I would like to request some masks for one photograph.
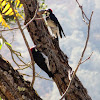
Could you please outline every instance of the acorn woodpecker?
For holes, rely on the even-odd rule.
[[[48,57],[43,53],[38,50],[34,47],[33,47],[29,50],[31,50],[35,63],[44,71],[47,73],[49,77],[53,77],[53,75],[50,70]]]
[[[65,36],[64,32],[58,20],[54,14],[53,13],[51,9],[49,9],[45,11],[46,16],[46,20],[48,25],[51,29],[53,34],[54,34],[57,39],[59,35],[62,39],[62,34]]]

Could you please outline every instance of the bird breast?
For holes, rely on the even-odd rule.
[[[48,26],[51,27],[57,27],[55,23],[53,23],[55,22],[49,19],[47,21]]]

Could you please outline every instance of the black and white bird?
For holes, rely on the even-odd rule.
[[[43,53],[38,50],[34,47],[33,47],[29,50],[31,50],[35,63],[44,71],[47,73],[49,77],[53,77],[53,75],[50,70],[48,57]]]
[[[46,16],[46,20],[48,25],[51,29],[53,34],[54,34],[57,39],[59,35],[61,39],[62,37],[62,33],[65,37],[65,35],[61,25],[60,24],[58,20],[55,15],[54,15],[52,10],[50,9],[49,9],[45,11]]]

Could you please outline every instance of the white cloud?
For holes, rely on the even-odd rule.
[[[96,33],[98,34],[93,35],[95,39],[100,41],[100,33]]]
[[[95,0],[96,8],[99,9],[100,9],[100,0]]]
[[[55,83],[53,83],[53,87],[51,92],[45,96],[43,100],[59,100],[61,96],[60,95],[57,87]]]
[[[100,76],[100,73],[96,71],[82,70],[80,69],[77,74],[79,78],[82,82],[85,87],[87,87],[88,92],[92,98],[94,100],[99,100],[100,98],[99,92],[100,94],[100,87],[99,89],[100,85],[100,79],[99,81]],[[84,81],[83,82],[83,80],[84,80]]]

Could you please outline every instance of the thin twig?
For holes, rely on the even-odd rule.
[[[47,80],[52,81],[53,81],[53,80],[45,78],[42,76],[34,76],[36,77]]]
[[[7,31],[9,31],[18,29],[20,28],[16,27],[14,28],[9,29],[3,30],[5,29],[1,30],[0,31],[0,32]]]
[[[20,23],[17,17],[13,7],[11,3],[11,0],[8,0],[12,9],[12,10],[14,13],[15,18],[17,23],[22,35],[28,50],[30,55],[33,69],[33,76],[35,76],[35,73],[34,60],[31,52],[27,41],[22,28],[21,27]],[[35,79],[35,77],[33,77],[32,82],[32,86],[33,86]]]
[[[23,28],[22,27],[23,31],[33,20],[43,20],[45,18],[34,18],[37,16],[35,15],[27,24],[22,26]],[[6,31],[10,31],[15,30],[20,28],[18,27],[14,27],[16,28],[6,29],[0,30],[0,32]],[[37,12],[36,10],[35,14]]]
[[[38,10],[38,4],[34,15],[34,17],[23,27],[23,31],[35,18]]]
[[[28,68],[32,68],[30,66],[32,65],[26,64],[29,65],[23,68],[18,68],[15,70],[23,70]],[[23,66],[25,65],[20,65]]]
[[[26,66],[29,67],[29,65],[25,63],[20,57],[22,57],[20,52],[13,50],[11,46],[9,46],[8,44],[6,44],[7,43],[7,40],[2,36],[2,34],[1,34],[0,38],[2,38],[3,41],[5,44],[7,46],[11,53],[12,60],[14,61],[15,64],[20,68],[20,66]],[[24,65],[20,65],[15,60],[13,55],[15,55]],[[6,42],[6,43],[5,43]]]
[[[82,54],[79,61],[77,66],[74,72],[73,72],[71,80],[69,82],[68,86],[66,90],[62,96],[60,100],[62,100],[64,98],[70,87],[73,79],[74,78],[79,67],[82,62],[83,57],[86,50],[89,38],[90,29],[91,21],[93,13],[93,11],[92,11],[89,22],[88,29],[87,37],[84,49],[83,50]],[[76,0],[76,1],[77,1],[78,0]],[[78,2],[78,4],[79,4],[79,3]]]
[[[27,66],[23,68],[18,68],[15,70],[23,70],[28,68],[32,68],[28,66],[30,66],[31,65]]]
[[[38,10],[38,4],[37,7],[33,18],[35,18],[36,15]],[[33,87],[33,86],[35,79],[34,77],[32,81],[31,87]],[[35,68],[34,66],[33,73],[33,77],[35,76]],[[33,59],[32,52],[31,54],[31,55]],[[25,25],[28,26],[28,23]],[[24,31],[25,26],[23,29]],[[31,21],[30,20],[30,22],[31,22]]]
[[[42,70],[40,70],[39,74],[38,72],[36,76],[39,76]]]
[[[34,76],[36,77],[47,80],[52,81],[53,81],[53,80],[45,78],[44,77],[39,75],[40,76]],[[21,73],[19,73],[25,76],[32,77],[33,77],[33,76]]]
[[[39,73],[35,72],[36,73],[35,77],[38,77],[42,79],[48,80],[50,79],[45,78],[42,76],[40,76],[41,71],[41,69]],[[23,70],[27,68],[28,68],[30,67],[26,67],[17,69],[15,70]],[[20,73],[23,75],[30,77],[33,77],[30,75]],[[51,79],[50,81],[52,81]]]
[[[90,59],[93,53],[93,51],[90,56],[88,58],[81,62],[81,64],[85,62]]]
[[[41,73],[41,69],[39,73],[35,72],[36,74],[35,77],[41,77],[40,74]],[[21,68],[15,70],[24,70],[24,69],[29,68],[28,66],[27,67]],[[27,75],[27,74],[23,74],[24,75],[31,77],[33,76]],[[46,79],[46,80],[49,80],[49,79]],[[21,73],[22,74],[22,73]]]
[[[83,20],[88,25],[88,22],[87,21],[89,21],[88,17],[86,16],[86,14],[84,13],[84,11],[83,11],[83,7],[79,4],[78,0],[75,1],[76,1],[79,7],[81,9],[81,12],[82,12],[82,18],[83,18]],[[86,21],[85,18],[88,20]],[[84,18],[84,17],[86,17]]]

